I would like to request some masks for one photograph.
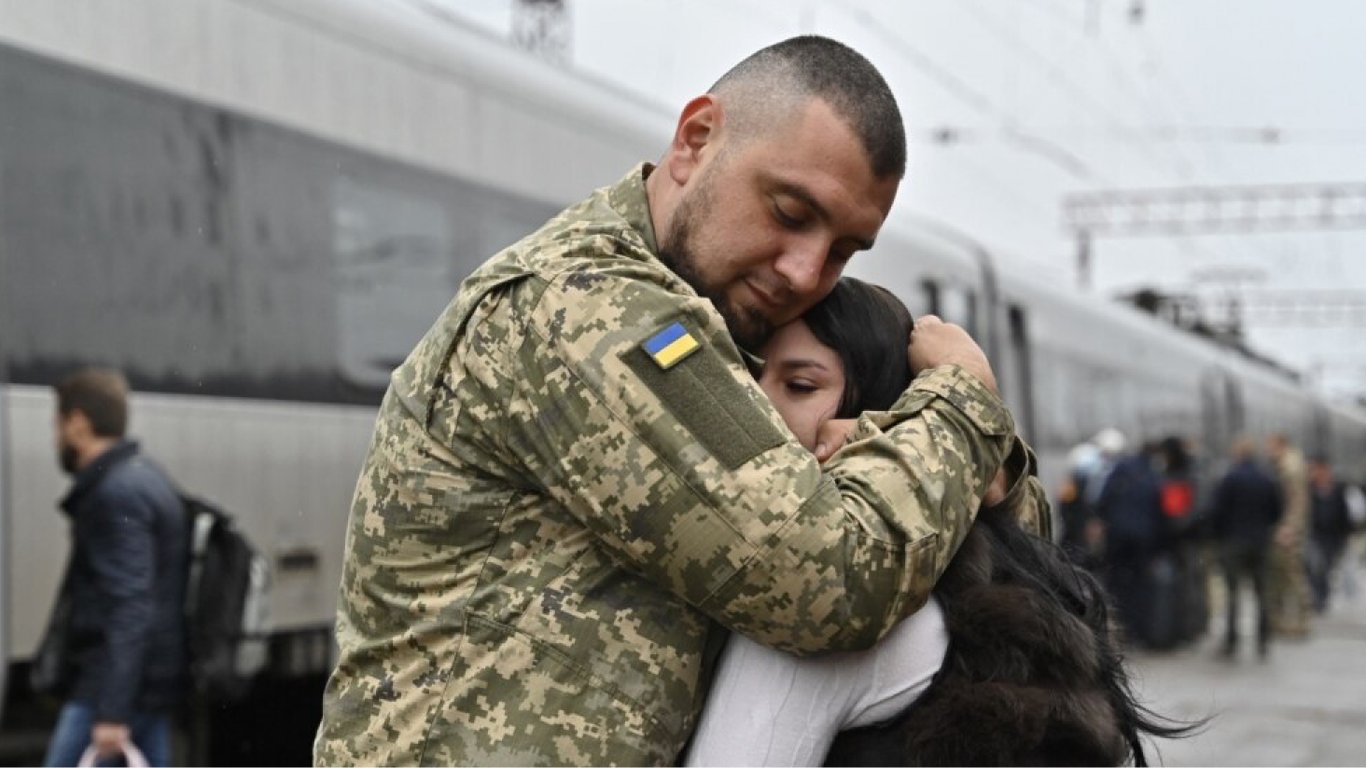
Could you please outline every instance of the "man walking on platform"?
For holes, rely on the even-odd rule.
[[[127,421],[127,384],[120,372],[87,368],[57,384],[57,447],[61,468],[73,477],[71,489],[60,505],[70,518],[72,548],[59,606],[44,649],[57,637],[64,637],[57,666],[66,672],[51,679],[49,689],[66,697],[44,761],[49,765],[75,765],[89,745],[104,759],[112,759],[134,744],[152,766],[170,763],[170,713],[180,700],[185,671],[184,591],[188,542],[186,514],[172,485],[161,469],[140,453],[138,444],[124,438]]]
[[[1286,435],[1278,433],[1268,438],[1268,452],[1275,465],[1281,489],[1283,508],[1279,526],[1275,533],[1270,562],[1271,572],[1269,590],[1272,630],[1283,637],[1302,639],[1308,636],[1311,599],[1305,561],[1310,511],[1310,496],[1306,465],[1302,453],[1290,443]]]
[[[1255,461],[1256,447],[1251,438],[1241,437],[1233,445],[1231,466],[1214,493],[1211,524],[1227,586],[1227,625],[1222,655],[1233,658],[1238,644],[1239,585],[1243,577],[1251,577],[1257,603],[1258,653],[1265,658],[1270,638],[1270,618],[1268,614],[1267,587],[1268,552],[1273,531],[1282,515],[1282,502],[1276,481]]]

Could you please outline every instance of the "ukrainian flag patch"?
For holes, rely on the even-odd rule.
[[[675,322],[645,341],[642,346],[656,364],[666,371],[700,348],[699,342],[681,323]]]

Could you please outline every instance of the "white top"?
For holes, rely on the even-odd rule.
[[[743,636],[732,636],[719,661],[716,675],[685,764],[691,766],[821,766],[836,734],[841,730],[883,722],[902,712],[923,693],[941,666],[949,643],[942,608],[933,598],[921,610],[896,625],[875,648],[865,651],[800,658],[759,645]]]

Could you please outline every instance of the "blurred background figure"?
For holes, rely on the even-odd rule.
[[[1327,609],[1330,597],[1332,577],[1339,565],[1353,528],[1352,514],[1349,508],[1348,486],[1335,478],[1330,461],[1324,456],[1314,456],[1309,467],[1311,512],[1306,563],[1315,611],[1322,613]],[[1357,505],[1361,503],[1360,491],[1354,494]]]
[[[1281,491],[1283,510],[1271,550],[1268,592],[1272,631],[1278,635],[1294,639],[1302,639],[1308,636],[1311,599],[1305,562],[1310,510],[1310,495],[1306,466],[1302,452],[1291,444],[1286,434],[1276,433],[1267,439],[1268,454],[1275,467]]]
[[[1093,443],[1085,442],[1074,447],[1068,454],[1068,472],[1062,483],[1058,493],[1058,511],[1061,523],[1061,535],[1060,544],[1064,551],[1075,564],[1093,571],[1099,566],[1102,532],[1102,527],[1087,499],[1088,482],[1099,469],[1102,461],[1101,452]]]
[[[1183,644],[1203,634],[1207,626],[1209,609],[1206,585],[1208,573],[1200,548],[1200,523],[1197,500],[1201,496],[1196,481],[1195,460],[1186,440],[1173,434],[1161,440],[1154,448],[1154,460],[1160,476],[1162,514],[1158,547],[1149,570],[1153,591],[1153,629],[1151,639],[1154,646],[1168,648]]]
[[[1268,601],[1268,561],[1272,535],[1282,515],[1282,503],[1278,483],[1256,462],[1256,444],[1251,438],[1244,436],[1235,440],[1231,451],[1232,465],[1217,486],[1213,499],[1211,526],[1227,588],[1227,621],[1222,654],[1230,659],[1236,654],[1238,643],[1239,588],[1243,578],[1251,578],[1257,607],[1257,647],[1259,656],[1265,658],[1269,648],[1271,629]]]
[[[1127,445],[1127,437],[1117,428],[1106,428],[1097,433],[1091,441],[1098,451],[1099,459],[1093,464],[1091,473],[1086,483],[1086,500],[1093,511],[1111,471],[1124,456]]]
[[[1105,430],[1096,438],[1103,454],[1116,458],[1107,472],[1095,504],[1095,513],[1104,527],[1104,575],[1129,641],[1149,646],[1154,641],[1153,602],[1146,576],[1150,564],[1160,545],[1162,517],[1160,479],[1148,455],[1142,452],[1127,456],[1117,452],[1125,443],[1123,436],[1115,430]]]
[[[119,371],[92,368],[77,372],[57,384],[56,448],[59,465],[73,480],[61,508],[70,519],[72,547],[61,594],[39,654],[37,687],[65,700],[45,758],[45,765],[75,765],[91,745],[107,761],[134,745],[152,766],[170,764],[171,714],[180,702],[185,675],[184,593],[188,539],[186,515],[168,476],[140,452],[138,444],[126,439],[128,383]]]

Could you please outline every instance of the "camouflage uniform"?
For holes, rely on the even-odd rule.
[[[998,398],[955,366],[922,374],[889,412],[864,415],[853,439],[823,469],[789,432],[752,378],[717,311],[659,261],[640,167],[491,259],[465,281],[451,305],[392,377],[356,489],[348,532],[337,627],[340,660],[327,685],[314,759],[319,764],[662,764],[674,761],[695,723],[722,625],[794,654],[867,647],[923,602],[967,531],[981,495],[1015,441],[1011,417]],[[666,370],[642,344],[678,322],[697,347]],[[1012,490],[1013,498],[1041,499],[1031,478]]]
[[[1282,536],[1281,531],[1288,531],[1291,541],[1287,545],[1273,540],[1269,564],[1268,597],[1271,628],[1274,633],[1288,637],[1303,637],[1308,633],[1311,602],[1312,598],[1306,572],[1305,559],[1311,502],[1306,464],[1302,452],[1292,447],[1287,447],[1283,456],[1275,463],[1284,506],[1276,537]]]

